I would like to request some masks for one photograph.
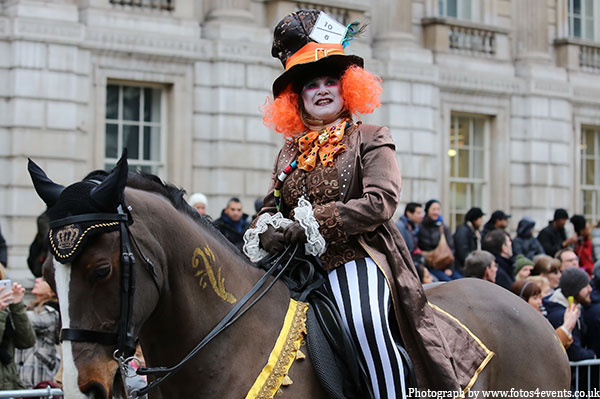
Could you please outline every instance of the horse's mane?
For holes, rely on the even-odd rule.
[[[219,240],[241,259],[247,263],[250,263],[229,240],[217,229],[214,226],[208,218],[198,213],[184,198],[186,191],[171,184],[163,182],[161,178],[152,174],[141,172],[130,172],[128,175],[127,186],[133,188],[158,194],[168,199],[175,209],[193,219],[198,225],[207,230],[208,233],[219,238]]]

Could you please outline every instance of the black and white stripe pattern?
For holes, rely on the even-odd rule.
[[[367,366],[375,399],[389,399],[405,398],[404,373],[400,355],[394,342],[388,321],[390,305],[390,291],[384,276],[371,258],[365,258],[349,262],[329,272],[328,277],[332,294],[344,321],[361,353],[363,362]]]

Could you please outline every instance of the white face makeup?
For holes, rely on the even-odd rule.
[[[323,121],[324,124],[334,122],[343,108],[343,102],[341,90],[341,85],[338,79],[331,77],[320,77],[309,80],[302,88],[301,95],[304,105],[305,110],[312,118]]]

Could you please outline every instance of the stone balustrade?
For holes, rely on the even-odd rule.
[[[444,52],[464,54],[490,58],[505,59],[509,59],[508,36],[508,30],[500,27],[459,20],[451,18],[445,18],[436,17],[432,18],[425,18],[421,21],[424,28],[424,35],[425,47],[438,52]]]
[[[578,70],[596,72],[600,71],[600,42],[596,42],[574,38],[563,38],[554,41],[557,57],[557,65],[572,70]]]
[[[449,48],[454,51],[480,53],[484,55],[493,55],[496,51],[496,36],[495,32],[486,29],[472,28],[455,25],[453,26],[449,26]]]
[[[174,0],[109,0],[111,4],[126,6],[148,8],[166,10],[174,10]]]
[[[600,71],[600,43],[598,43],[594,46],[581,44],[579,47],[579,65],[581,69],[596,71]]]

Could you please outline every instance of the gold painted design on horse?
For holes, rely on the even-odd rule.
[[[207,244],[203,249],[197,247],[194,251],[192,259],[192,267],[195,269],[204,266],[199,270],[195,272],[195,277],[199,277],[199,283],[202,288],[206,288],[207,284],[206,277],[214,291],[220,298],[229,303],[234,303],[238,300],[230,293],[226,291],[225,284],[225,280],[222,276],[222,268],[214,266],[216,261],[215,255]],[[217,271],[216,275],[213,266]],[[202,266],[200,263],[202,259]]]

